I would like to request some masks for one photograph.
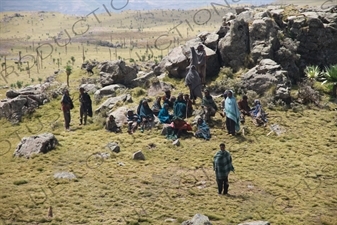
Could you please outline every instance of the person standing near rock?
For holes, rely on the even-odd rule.
[[[215,172],[217,184],[218,186],[218,195],[222,194],[227,195],[229,186],[228,180],[228,176],[231,170],[232,171],[234,172],[234,168],[232,164],[232,159],[230,154],[225,148],[225,144],[221,142],[220,146],[220,150],[215,154],[213,162],[213,168]]]
[[[65,129],[68,131],[70,131],[70,127],[71,117],[70,110],[74,108],[73,102],[69,95],[69,91],[67,90],[65,90],[61,100],[61,108],[63,112],[65,123]]]
[[[199,74],[201,79],[201,82],[204,86],[206,83],[206,52],[202,44],[199,44],[197,48],[197,53],[198,63],[197,70]]]
[[[237,133],[235,132],[240,130],[240,112],[238,107],[237,102],[234,96],[233,95],[233,91],[231,90],[230,89],[227,93],[227,97],[225,101],[225,111],[224,109],[226,116],[226,126],[228,133],[228,135],[233,135],[233,136]]]
[[[86,125],[87,120],[87,116],[91,117],[92,115],[92,102],[90,97],[89,94],[84,92],[85,90],[82,86],[80,89],[79,103],[80,101],[80,124],[78,125],[82,125],[83,120],[84,118],[84,125]]]
[[[198,96],[201,100],[203,98],[202,93],[202,85],[200,77],[196,69],[195,65],[191,65],[189,70],[185,78],[185,86],[189,86],[188,87],[190,91],[190,98],[192,101],[194,105],[195,103],[195,101]]]

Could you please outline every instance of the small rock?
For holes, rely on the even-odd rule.
[[[118,143],[114,142],[111,142],[107,144],[106,147],[113,152],[118,153],[120,152],[120,145],[119,147]]]
[[[177,220],[172,218],[167,218],[169,219],[165,219],[165,222],[175,223]]]
[[[207,216],[200,214],[195,214],[193,218],[190,220],[183,222],[182,225],[212,225]]]
[[[252,222],[247,222],[241,223],[238,225],[269,225],[271,224],[267,221],[254,221]]]
[[[97,152],[95,155],[100,158],[106,159],[110,157],[110,154],[108,153],[103,153]]]
[[[180,142],[178,138],[177,140],[173,141],[173,143],[172,144],[176,146],[180,146]]]
[[[121,162],[116,163],[120,166],[124,166],[126,165],[122,162]]]
[[[141,150],[136,152],[133,154],[133,159],[136,160],[145,160],[145,157]]]
[[[58,172],[54,174],[54,178],[59,179],[70,179],[70,180],[72,179],[76,179],[75,173],[74,175],[72,172]]]

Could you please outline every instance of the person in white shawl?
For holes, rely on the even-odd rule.
[[[202,93],[202,87],[201,80],[197,71],[195,65],[191,65],[189,70],[185,78],[185,85],[189,87],[190,93],[190,99],[191,99],[194,104],[197,97],[198,97],[202,99],[203,98]]]
[[[227,97],[225,101],[225,109],[224,109],[226,116],[226,127],[229,135],[235,135],[235,132],[238,132],[240,129],[240,111],[238,107],[237,102],[234,96],[233,95],[233,91],[231,90],[227,92]]]

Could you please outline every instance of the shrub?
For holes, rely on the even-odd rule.
[[[14,181],[13,184],[16,185],[21,185],[26,184],[29,182],[25,180],[17,180],[19,181]]]
[[[132,92],[132,93],[134,97],[138,97],[143,95],[147,92],[145,90],[139,87],[137,87],[133,89]]]
[[[337,64],[325,68],[325,72],[323,72],[322,83],[322,85],[327,83],[327,84],[331,86],[332,96],[334,98],[336,98],[337,96]]]
[[[20,89],[23,85],[23,81],[17,81],[16,84],[16,86]]]

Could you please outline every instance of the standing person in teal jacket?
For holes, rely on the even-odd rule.
[[[221,142],[220,147],[220,151],[217,152],[214,157],[213,166],[216,175],[216,179],[218,186],[218,195],[222,194],[227,195],[229,186],[228,180],[228,176],[231,170],[232,171],[234,172],[234,168],[232,164],[232,159],[230,153],[226,150],[225,149],[225,144]]]
[[[225,107],[224,111],[226,115],[226,126],[228,133],[228,135],[232,135],[234,136],[240,129],[240,110],[239,110],[237,102],[234,96],[233,95],[233,91],[231,90],[230,89],[227,93],[227,97],[225,101]]]

